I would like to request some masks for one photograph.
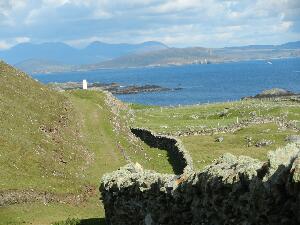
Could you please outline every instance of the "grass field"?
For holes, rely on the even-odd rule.
[[[222,137],[224,137],[224,141],[221,143],[215,141],[215,138],[221,135],[197,136],[188,136],[182,138],[184,144],[186,148],[190,153],[193,159],[195,168],[199,170],[205,166],[209,164],[215,159],[227,152],[231,153],[235,155],[245,155],[262,160],[262,161],[266,160],[268,151],[274,150],[279,147],[284,146],[286,143],[285,138],[291,134],[295,134],[295,131],[287,130],[283,131],[279,130],[275,124],[266,124],[262,125],[256,125],[243,129],[232,134],[222,134]],[[254,142],[264,139],[270,140],[274,143],[268,146],[262,147],[258,147],[254,146],[248,147],[245,138],[251,136]]]
[[[247,101],[242,101],[201,105],[177,107],[158,107],[138,105],[131,105],[132,109],[134,109],[136,114],[135,125],[140,127],[144,127],[162,133],[168,133],[175,134],[179,131],[197,130],[202,128],[223,127],[237,122],[237,118],[240,121],[249,118],[254,115],[258,117],[270,116],[279,117],[285,117],[289,120],[300,120],[300,112],[299,103],[286,101],[285,102],[281,101],[280,102],[256,100],[249,100]]]
[[[0,207],[0,224],[65,225],[82,224],[80,225],[104,224],[104,209],[99,200],[100,196],[98,189],[101,176],[105,173],[115,170],[129,161],[138,162],[145,168],[164,173],[172,173],[172,168],[167,159],[167,152],[158,149],[150,148],[130,133],[129,127],[142,127],[150,129],[159,133],[177,135],[181,132],[196,131],[205,128],[209,129],[232,125],[240,121],[256,116],[261,117],[271,116],[290,120],[300,121],[300,103],[285,101],[286,102],[259,101],[255,100],[181,107],[163,107],[136,105],[126,105],[120,102],[116,101],[109,105],[107,95],[101,92],[89,91],[70,91],[61,93],[53,91],[33,80],[26,75],[1,62],[0,65],[0,193],[9,193],[15,191],[32,190],[38,192],[48,192],[57,195],[76,196],[88,188],[91,192],[85,201],[64,203],[53,202],[45,204],[39,201],[32,203],[10,204]],[[265,124],[254,124],[233,133],[179,136],[192,157],[196,169],[201,169],[212,162],[216,158],[226,152],[230,152],[236,155],[245,155],[264,160],[268,151],[286,144],[285,139],[289,134],[298,134],[294,130],[284,129],[274,122]],[[271,145],[258,148],[254,146],[247,147],[246,137],[251,137],[254,144],[263,139],[272,140]],[[216,142],[215,139],[220,136],[224,138],[223,142]]]
[[[132,125],[149,129],[164,134],[176,135],[187,132],[195,132],[202,129],[210,129],[233,125],[244,120],[250,119],[252,116],[263,118],[273,116],[271,117],[283,118],[287,121],[294,121],[299,128],[300,114],[300,104],[295,102],[289,101],[249,100],[247,101],[242,101],[201,105],[177,107],[163,107],[136,105],[132,103],[131,107],[135,112],[135,120]],[[245,155],[265,161],[268,151],[273,150],[286,144],[285,140],[288,135],[300,133],[290,129],[285,129],[274,123],[268,123],[266,124],[254,124],[232,133],[219,134],[209,133],[206,135],[196,135],[180,136],[186,148],[192,156],[194,163],[195,169],[201,169],[226,152],[232,153],[236,155]],[[273,141],[271,145],[256,148],[254,144],[264,139]],[[248,148],[246,138],[251,136],[253,145]],[[224,141],[220,143],[215,141],[219,137],[223,137]]]

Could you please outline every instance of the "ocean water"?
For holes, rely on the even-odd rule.
[[[147,68],[123,69],[107,69],[85,72],[76,72],[49,74],[36,74],[32,77],[44,83],[54,82],[81,81],[86,78],[90,82],[98,82],[109,83],[116,82],[122,85],[138,85],[153,84],[171,88],[183,88],[180,90],[168,91],[164,92],[144,93],[121,95],[116,96],[123,101],[152,105],[185,105],[238,100],[243,97],[257,94],[264,90],[272,88],[281,88],[296,92],[300,92],[300,58],[292,59],[279,59],[266,61],[262,60],[242,62],[238,62],[218,64],[178,66]]]

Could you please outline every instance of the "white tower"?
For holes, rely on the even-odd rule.
[[[85,80],[83,80],[82,84],[82,88],[83,90],[87,90],[87,81]]]

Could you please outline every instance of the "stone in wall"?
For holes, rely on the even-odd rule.
[[[160,224],[169,225],[181,225],[188,224],[197,225],[204,224],[211,225],[230,224],[239,225],[280,224],[293,225],[300,224],[300,149],[298,144],[290,144],[283,148],[269,153],[267,163],[244,156],[237,157],[230,154],[226,154],[216,160],[202,171],[185,173],[180,176],[157,173],[153,171],[145,170],[138,165],[129,164],[119,170],[103,176],[100,188],[105,209],[107,224],[112,225],[156,225]]]

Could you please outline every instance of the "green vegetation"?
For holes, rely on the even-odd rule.
[[[1,225],[22,225],[26,224],[41,225],[49,225],[58,222],[62,224],[69,218],[76,218],[76,221],[81,221],[85,225],[89,225],[98,224],[94,221],[102,221],[98,225],[104,224],[104,210],[102,205],[100,205],[99,196],[91,198],[87,201],[79,205],[65,204],[53,203],[45,205],[43,203],[23,204],[13,205],[6,207],[2,207],[0,210]]]
[[[51,90],[33,80],[23,73],[1,62],[0,67],[0,120],[1,124],[0,131],[0,171],[0,192],[7,194],[29,190],[38,193],[51,193],[63,202],[68,199],[67,205],[54,202],[45,204],[37,203],[10,205],[2,206],[0,212],[1,224],[49,224],[53,222],[75,217],[86,219],[104,217],[104,210],[99,204],[98,188],[101,176],[105,173],[115,170],[126,163],[123,152],[134,162],[138,161],[143,167],[164,172],[173,172],[166,158],[167,153],[163,151],[149,148],[146,144],[130,136],[126,125],[127,115],[126,109],[118,109],[118,115],[112,114],[112,108],[105,103],[106,94],[98,92],[73,91],[62,94]],[[86,200],[82,201],[72,200],[72,197],[82,193],[86,195]],[[121,130],[115,130],[116,125],[120,126]],[[112,123],[117,117],[117,124]]]
[[[237,122],[237,120],[241,121],[247,119],[249,119],[254,116],[259,117],[264,117],[268,116],[281,117],[286,116],[288,120],[300,120],[299,104],[292,102],[279,102],[256,100],[250,100],[244,101],[210,104],[190,106],[178,107],[163,107],[133,106],[136,117],[135,126],[143,127],[165,134],[177,134],[177,132],[190,131],[196,131],[205,128],[213,128],[231,125]]]
[[[164,173],[172,173],[172,168],[167,159],[167,152],[149,147],[131,134],[129,127],[144,127],[159,133],[178,136],[192,156],[196,168],[201,169],[223,153],[228,152],[238,155],[245,155],[264,160],[268,151],[284,145],[286,136],[298,133],[284,126],[284,122],[294,121],[294,126],[299,126],[300,116],[300,104],[296,102],[286,101],[277,102],[256,100],[181,107],[167,107],[147,106],[134,104],[128,105],[114,99],[105,93],[93,91],[78,91],[58,92],[51,90],[28,77],[27,75],[3,63],[0,63],[0,189],[0,195],[11,196],[16,192],[26,198],[16,204],[13,198],[0,207],[0,218],[1,224],[66,225],[81,225],[104,224],[104,209],[100,202],[98,188],[101,176],[105,173],[115,170],[129,161],[138,162],[145,168]],[[234,127],[237,122],[270,117],[278,119],[264,124],[251,123],[241,129],[236,129],[231,132],[216,134],[216,129],[224,127]],[[52,194],[54,201],[43,201],[38,198],[46,193]],[[273,141],[271,145],[256,147],[255,144],[264,139]],[[221,136],[225,139],[221,142],[214,141]],[[205,135],[192,135],[204,130]],[[30,191],[36,195],[30,197],[26,191]],[[246,140],[251,137],[251,146]]]
[[[73,180],[77,180],[80,186],[80,181],[75,173],[85,166],[88,155],[84,150],[83,142],[77,138],[78,125],[74,121],[75,114],[68,99],[64,96],[53,91],[49,90],[23,73],[22,73],[2,63],[0,65],[0,124],[1,122],[0,131],[1,134],[0,141],[1,154],[0,159],[0,190],[29,188],[27,189],[33,189],[62,192],[69,191],[69,187],[73,187]]]
[[[191,136],[183,137],[182,139],[185,146],[192,156],[195,168],[199,170],[205,166],[211,164],[212,161],[227,152],[229,152],[235,155],[245,155],[262,160],[266,160],[268,151],[274,150],[279,147],[286,145],[285,138],[290,134],[294,134],[294,132],[290,130],[283,131],[279,130],[275,124],[264,124],[262,125],[255,125],[241,130],[233,133],[218,135],[195,136]],[[263,139],[271,140],[274,143],[268,146],[258,147],[254,146],[248,147],[245,138],[251,136],[254,143]],[[224,141],[221,143],[215,141],[216,137],[220,136],[224,137]]]
[[[294,121],[295,126],[299,128],[300,114],[300,104],[295,102],[283,101],[278,102],[257,100],[243,101],[192,106],[176,107],[150,107],[138,105],[133,105],[132,108],[135,112],[135,120],[132,126],[143,127],[163,134],[180,135],[184,135],[179,137],[183,142],[186,148],[192,156],[196,168],[200,169],[209,164],[215,159],[226,152],[232,153],[236,155],[247,155],[262,160],[266,159],[267,152],[275,149],[286,144],[285,139],[288,135],[298,133],[295,131],[284,127],[280,127],[278,123],[271,122],[263,124],[251,124],[239,130],[233,130],[233,132],[223,133],[214,132],[219,128],[225,127],[234,128],[237,122],[250,121],[256,118],[276,118],[279,120]],[[259,147],[254,146],[256,143],[264,139],[273,141],[271,145]],[[252,139],[252,146],[247,147],[247,137]],[[224,141],[220,143],[215,141],[220,136],[224,138]],[[193,134],[204,130],[204,135],[193,135]]]

